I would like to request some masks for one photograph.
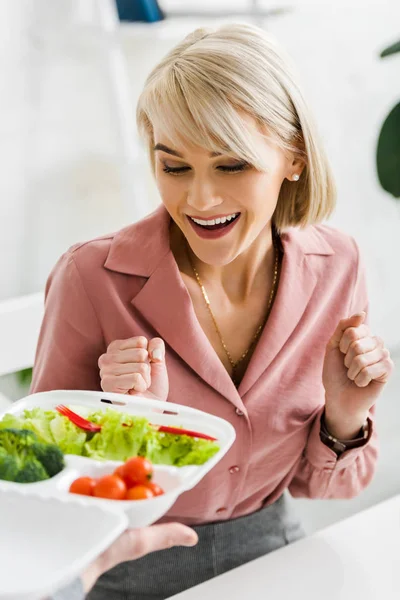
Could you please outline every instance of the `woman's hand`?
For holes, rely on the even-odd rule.
[[[154,395],[157,399],[166,400],[168,395],[169,387],[168,376],[165,361],[165,346],[163,340],[159,338],[154,338],[149,341],[143,336],[121,340],[115,340],[109,345],[106,353],[100,356],[98,363],[100,369],[101,385],[103,391],[108,392],[127,394],[137,394]]]
[[[328,430],[331,434],[339,439],[350,439],[355,437],[365,422],[370,409],[375,403],[393,369],[393,362],[388,351],[380,338],[372,336],[369,329],[364,323],[366,313],[362,312],[340,322],[327,346],[323,370],[323,384],[325,388],[326,396],[325,423]]]
[[[140,529],[128,529],[101,555],[90,565],[82,575],[82,580],[86,594],[102,574],[122,562],[135,560],[151,552],[157,551],[177,546],[194,546],[198,540],[197,534],[191,529],[181,524],[176,523],[157,525]]]

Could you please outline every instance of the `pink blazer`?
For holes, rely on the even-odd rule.
[[[38,346],[31,392],[55,389],[101,389],[97,360],[111,341],[139,335],[162,337],[166,344],[166,357],[170,380],[170,401],[195,407],[228,420],[236,429],[237,439],[228,453],[195,489],[182,495],[165,518],[195,524],[240,517],[273,502],[288,488],[293,496],[315,498],[348,498],[356,495],[372,480],[377,456],[377,442],[375,430],[365,446],[345,452],[340,458],[319,440],[320,420],[324,405],[322,370],[325,347],[339,320],[368,307],[364,270],[360,265],[358,247],[351,237],[323,225],[309,227],[305,230],[290,229],[282,235],[284,254],[280,283],[273,308],[240,386],[236,389],[197,321],[191,301],[169,246],[169,215],[163,205],[147,218],[116,233],[75,245],[60,258],[49,277],[46,288],[46,309]]]

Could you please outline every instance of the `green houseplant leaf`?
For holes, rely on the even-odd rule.
[[[392,110],[386,118],[379,135],[377,150],[377,169],[379,181],[384,190],[388,192],[396,198],[400,198],[400,102]]]
[[[383,124],[379,135],[376,154],[376,161],[378,178],[382,188],[396,198],[400,198],[400,103],[394,107],[386,118]],[[383,58],[391,55],[400,52],[400,40],[385,49],[379,54]]]
[[[386,48],[386,49],[381,52],[380,57],[383,58],[390,55],[400,52],[400,41],[399,41]]]

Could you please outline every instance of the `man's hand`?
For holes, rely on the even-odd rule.
[[[198,540],[197,534],[190,528],[178,523],[172,523],[152,526],[140,529],[128,529],[101,555],[90,565],[82,575],[83,586],[87,594],[99,577],[105,572],[122,562],[135,560],[149,553],[177,546],[193,546],[197,544]]]

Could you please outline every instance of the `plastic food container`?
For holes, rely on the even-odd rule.
[[[42,600],[67,584],[74,579],[126,529],[128,520],[123,511],[101,506],[90,506],[81,501],[70,502],[65,498],[28,497],[18,490],[0,492],[0,600]]]
[[[18,401],[0,415],[0,420],[6,413],[21,414],[26,409],[37,407],[45,409],[54,409],[60,403],[78,411],[78,407],[84,407],[90,410],[112,409],[148,418],[151,423],[161,425],[179,426],[215,437],[220,447],[219,451],[203,465],[179,467],[159,465],[154,465],[153,481],[161,486],[166,492],[162,495],[146,500],[121,501],[82,496],[69,493],[68,489],[73,480],[81,476],[99,477],[112,473],[121,462],[109,461],[98,461],[90,458],[72,455],[65,455],[66,466],[59,474],[48,480],[36,483],[24,484],[4,481],[0,480],[0,492],[11,490],[15,490],[27,497],[38,496],[44,499],[52,497],[63,499],[70,503],[79,501],[89,506],[109,507],[125,512],[128,519],[129,526],[134,528],[148,526],[162,517],[171,507],[182,493],[194,487],[221,459],[230,448],[235,439],[235,430],[231,424],[220,418],[189,407],[136,396],[129,396],[99,392],[61,390],[34,394]]]

